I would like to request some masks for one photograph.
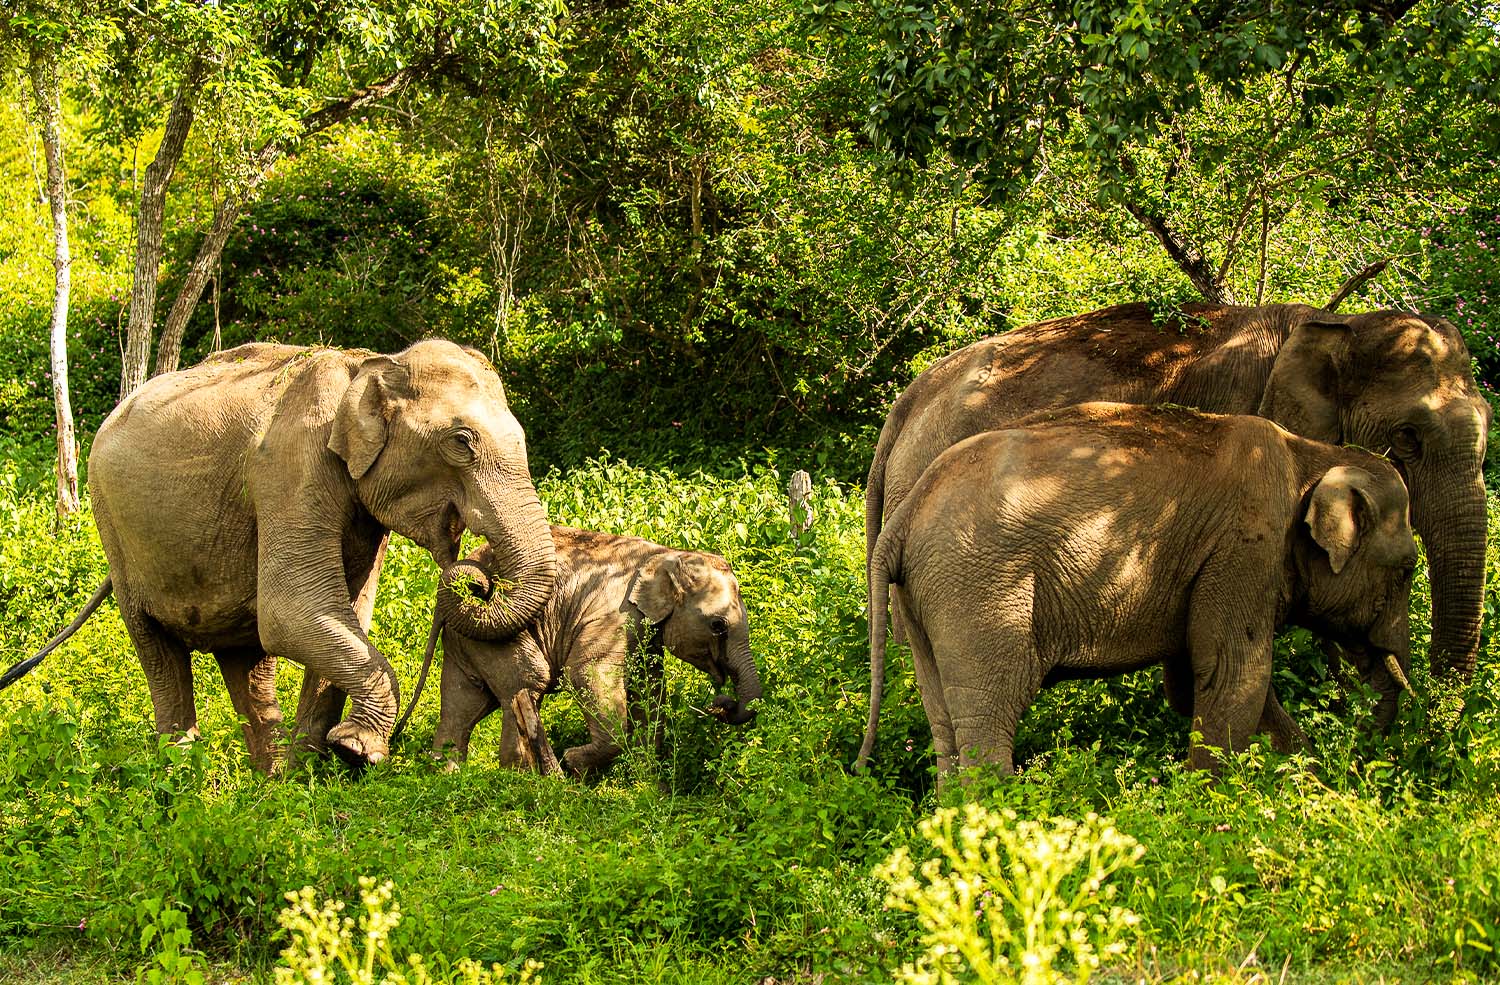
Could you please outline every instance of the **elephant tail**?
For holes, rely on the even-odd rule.
[[[430,632],[423,661],[416,684],[406,708],[397,722],[388,741],[393,745],[403,732],[404,728],[419,700],[425,685],[435,655],[437,642],[440,636],[444,623],[440,613],[440,607],[435,605]]]
[[[873,574],[877,544],[882,528],[885,500],[886,470],[891,451],[900,435],[910,414],[910,409],[915,399],[909,387],[895,401],[881,430],[867,477],[865,496],[865,536],[867,567],[867,587],[873,584]]]
[[[866,769],[873,751],[884,687],[891,573],[898,568],[901,546],[896,527],[887,529],[879,538],[869,564],[869,600],[868,613],[871,683],[868,720],[863,742],[854,766],[855,773]]]
[[[0,690],[3,690],[23,677],[43,661],[46,657],[74,634],[88,619],[104,600],[112,594],[112,579],[108,575],[70,624],[54,637],[35,655],[16,664],[0,675]]]

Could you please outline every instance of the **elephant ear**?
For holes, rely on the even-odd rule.
[[[1348,324],[1331,316],[1324,316],[1301,323],[1293,330],[1277,355],[1257,413],[1300,436],[1336,444],[1341,438],[1339,397],[1341,378],[1346,365],[1352,330]]]
[[[659,624],[666,620],[683,598],[683,586],[681,580],[681,564],[675,552],[664,552],[652,555],[640,568],[628,593],[628,601],[637,607],[650,623]]]
[[[342,398],[334,419],[327,447],[346,462],[351,477],[358,480],[371,468],[384,447],[399,391],[406,384],[407,374],[405,368],[393,358],[386,356],[373,356],[363,362]]]
[[[1327,552],[1333,574],[1339,574],[1358,548],[1363,535],[1373,527],[1377,518],[1376,502],[1370,491],[1374,479],[1368,472],[1352,466],[1339,466],[1329,470],[1317,484],[1311,495],[1305,519],[1314,541]]]

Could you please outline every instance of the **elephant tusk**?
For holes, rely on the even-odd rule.
[[[1409,694],[1414,693],[1412,686],[1401,668],[1394,654],[1388,652],[1385,657],[1385,665],[1388,671],[1401,688]]]

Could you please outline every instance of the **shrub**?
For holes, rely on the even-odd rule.
[[[916,914],[925,951],[914,963],[904,964],[896,976],[903,981],[941,985],[974,979],[992,985],[1054,985],[1068,981],[1085,982],[1104,960],[1127,950],[1126,938],[1140,921],[1134,913],[1114,903],[1116,885],[1107,881],[1117,871],[1134,865],[1146,849],[1092,812],[1081,822],[1059,817],[1046,821],[1021,820],[1013,810],[991,811],[976,803],[963,808],[944,808],[918,825],[921,835],[938,854],[917,864],[906,847],[898,848],[874,873],[890,886],[886,905]],[[1064,974],[1064,964],[1071,964],[1072,975]]]

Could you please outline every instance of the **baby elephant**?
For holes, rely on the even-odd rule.
[[[729,563],[715,554],[670,549],[644,539],[552,526],[559,571],[552,597],[541,614],[518,635],[500,640],[485,620],[489,610],[470,601],[471,597],[490,598],[494,570],[507,570],[487,545],[446,571],[439,589],[438,616],[443,622],[444,660],[441,675],[441,709],[432,749],[463,761],[474,726],[498,707],[503,713],[500,760],[503,765],[554,770],[558,766],[533,717],[543,695],[557,689],[565,672],[578,698],[593,741],[565,751],[562,765],[573,774],[601,770],[618,756],[630,727],[643,725],[642,685],[653,696],[661,695],[663,647],[709,675],[717,686],[731,680],[737,697],[716,697],[713,712],[734,725],[750,721],[756,713],[746,707],[761,695],[761,686],[749,644],[747,616]],[[629,655],[644,651],[643,673],[634,679],[626,672]]]
[[[1378,717],[1388,723],[1409,670],[1408,600],[1416,556],[1405,485],[1389,462],[1365,452],[1302,439],[1263,419],[1104,403],[1033,415],[1011,429],[982,433],[953,446],[930,465],[879,537],[870,569],[871,708],[859,766],[872,752],[883,685],[888,597],[909,628],[917,679],[942,773],[951,765],[991,763],[1012,772],[1014,730],[1039,689],[1062,679],[1107,676],[1163,663],[1169,699],[1203,737],[1189,755],[1195,769],[1215,765],[1209,746],[1242,751],[1253,733],[1267,730],[1283,752],[1307,741],[1270,690],[1273,637],[1291,622],[1343,643],[1382,699]]]

